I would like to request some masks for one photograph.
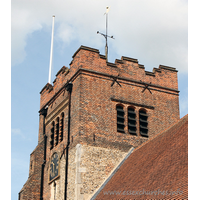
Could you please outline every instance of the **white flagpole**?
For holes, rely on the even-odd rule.
[[[51,46],[50,57],[49,72],[49,78],[48,83],[51,84],[51,78],[52,64],[53,50],[53,45],[54,31],[54,21],[55,15],[51,16],[53,17],[52,26],[52,31]]]

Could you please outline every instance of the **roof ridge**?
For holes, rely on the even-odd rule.
[[[170,126],[157,134],[145,142],[141,144],[141,145],[136,148],[135,149],[132,153],[133,153],[137,150],[144,146],[144,145],[148,143],[159,136],[165,133],[170,129],[174,127],[175,125],[180,123],[182,121],[186,120],[187,117],[188,119],[188,114],[185,115],[185,116],[178,120]]]
[[[183,194],[179,194],[178,199],[186,199],[182,197],[187,197],[187,185],[188,181],[187,178],[188,174],[187,172],[188,166],[187,151],[187,136],[188,114],[163,130],[159,132],[155,137],[153,137],[132,152],[128,159],[127,159],[108,183],[104,187],[95,199],[107,199],[111,199],[108,195],[119,195],[117,199],[123,199],[127,197],[126,195],[138,195],[142,195],[140,199],[155,199],[154,196],[150,196],[155,189],[164,189],[165,191],[169,189],[176,191],[178,186]],[[157,199],[168,199],[166,194],[157,192],[157,193],[153,195],[157,195],[162,198],[155,198]],[[174,184],[167,182],[171,179],[174,180]],[[135,150],[139,149],[144,146],[141,150],[135,152]],[[140,192],[143,188],[143,193],[141,194]],[[182,134],[183,138],[179,136]],[[127,191],[124,193],[120,191]],[[107,196],[103,195],[108,194]],[[138,193],[136,194],[136,190]],[[149,141],[154,140],[151,142]]]

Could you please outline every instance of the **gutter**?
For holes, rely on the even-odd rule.
[[[71,99],[72,87],[73,85],[70,81],[66,87],[67,90],[69,95],[69,101],[68,106],[69,104],[68,111],[68,136],[67,140],[66,153],[66,158],[65,173],[65,185],[64,196],[64,200],[67,200],[67,192],[68,176],[68,161],[69,153],[70,137],[70,129],[71,113]]]

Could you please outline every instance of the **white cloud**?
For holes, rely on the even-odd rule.
[[[64,23],[62,22],[59,26],[57,32],[57,37],[65,43],[70,44],[70,42],[71,42],[76,39],[77,35],[76,37],[76,33],[73,27],[66,23]]]
[[[20,134],[21,132],[21,130],[17,128],[13,128],[15,129],[11,129],[12,133],[15,134]]]
[[[42,27],[41,23],[37,21],[32,17],[32,13],[27,9],[19,8],[13,8],[12,11],[12,25],[11,29],[12,33],[11,35],[12,55],[12,65],[17,64],[23,61],[26,55],[25,49],[27,36],[37,30],[41,29]]]
[[[124,55],[137,58],[141,63],[151,67],[156,67],[160,64],[170,65],[179,69],[180,72],[187,72],[187,2],[182,0],[131,0],[84,0],[86,1],[78,0],[69,1],[59,0],[56,1],[52,0],[47,1],[35,0],[12,0],[12,60],[13,64],[22,62],[26,55],[25,49],[27,40],[27,36],[40,29],[45,26],[51,27],[51,17],[54,13],[56,17],[55,22],[58,28],[55,31],[55,38],[61,40],[64,44],[68,45],[72,44],[72,41],[77,41],[83,44],[97,48],[104,48],[104,38],[96,34],[97,30],[105,32],[105,14],[106,6],[110,6],[109,16],[108,14],[109,29],[108,34],[114,35],[115,41],[109,41],[110,47],[110,52],[114,51],[120,56]]]
[[[161,1],[154,0],[150,1],[141,0],[140,3],[135,3],[135,6],[126,8],[122,4],[121,9],[128,11],[122,14],[126,15],[119,21],[114,21],[116,30],[113,32],[119,33],[118,38],[120,38],[120,42],[117,44],[115,46],[119,53],[120,54],[124,54],[123,50],[127,54],[134,54],[137,59],[142,63],[145,58],[146,62],[141,64],[154,65],[156,61],[159,64],[163,64],[179,68],[181,72],[182,71],[187,71],[187,50],[187,4],[183,3],[180,1]],[[118,45],[122,48],[117,48]],[[116,26],[118,22],[119,26]]]
[[[19,136],[24,139],[25,137],[21,130],[22,129],[17,128],[13,128],[12,130],[11,128],[11,132],[13,136]]]

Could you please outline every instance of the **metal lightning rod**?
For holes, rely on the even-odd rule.
[[[48,83],[51,84],[51,78],[52,64],[53,50],[53,46],[54,32],[54,21],[55,15],[53,15],[52,18],[53,18],[52,21],[52,30],[51,45],[50,57],[49,72],[49,76]]]
[[[105,51],[106,60],[108,63],[108,50],[107,39],[108,37],[114,39],[113,36],[109,36],[107,35],[108,23],[108,16],[109,8],[107,5],[106,10],[106,12],[105,11],[104,16],[106,14],[106,34],[100,33],[102,32],[97,31],[97,34],[100,34],[104,36],[106,40]]]

